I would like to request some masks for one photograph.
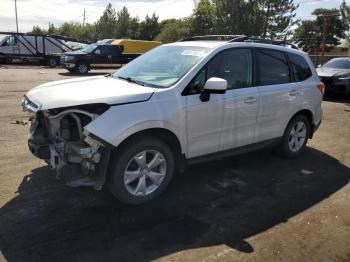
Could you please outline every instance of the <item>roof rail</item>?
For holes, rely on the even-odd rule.
[[[250,37],[244,36],[244,37],[233,39],[229,41],[229,43],[236,42],[250,42],[259,43],[276,45],[280,46],[289,47],[293,49],[299,49],[297,46],[284,40],[280,40],[266,39],[258,37]]]
[[[205,35],[201,36],[195,36],[183,39],[178,42],[191,41],[230,41],[239,38],[246,37],[243,35]]]
[[[266,39],[258,37],[250,37],[243,35],[205,35],[201,36],[195,36],[183,39],[178,42],[193,41],[226,41],[230,43],[237,42],[251,42],[267,44],[289,47],[295,49],[300,49],[295,45],[284,40],[280,40]]]

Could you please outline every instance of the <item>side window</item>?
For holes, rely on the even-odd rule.
[[[190,83],[189,94],[193,94],[197,93],[201,90],[203,90],[205,84],[208,79],[212,77],[218,77],[227,80],[228,84],[228,89],[235,89],[239,88],[250,87],[252,83],[252,53],[251,49],[231,49],[222,52],[218,54],[212,59],[208,62],[206,66],[202,69]]]
[[[289,65],[283,52],[273,50],[261,49],[257,49],[256,52],[257,56],[258,70],[258,81],[260,85],[269,85],[282,84],[291,82],[291,78]]]
[[[109,46],[101,46],[100,49],[101,55],[106,55],[110,54],[108,47]]]
[[[288,56],[291,63],[293,72],[295,76],[296,81],[303,81],[307,79],[312,76],[312,72],[307,62],[304,57],[300,56],[300,55],[288,53]]]
[[[11,36],[5,41],[7,42],[4,42],[2,46],[12,46],[17,45],[17,37],[13,36]]]
[[[117,56],[121,55],[121,51],[119,46],[111,46],[109,47],[110,49],[110,54],[114,55],[112,56]]]

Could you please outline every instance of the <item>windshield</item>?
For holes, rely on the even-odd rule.
[[[350,69],[350,59],[339,59],[335,60],[332,60],[325,64],[323,67],[328,68],[346,69]]]
[[[169,87],[174,84],[179,80],[202,58],[211,50],[209,48],[201,47],[177,46],[161,46],[137,58],[112,75],[115,77],[131,80],[141,84],[163,88]]]
[[[81,51],[85,53],[92,53],[97,47],[97,45],[89,45],[85,47],[81,50]]]
[[[8,35],[0,35],[0,44],[4,39],[8,38]]]

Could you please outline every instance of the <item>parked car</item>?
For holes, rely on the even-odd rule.
[[[212,41],[218,38],[195,38],[162,46],[144,54],[111,75],[57,81],[41,85],[26,93],[22,102],[23,109],[35,114],[28,143],[30,151],[36,156],[44,160],[73,186],[90,185],[100,190],[105,184],[120,201],[130,204],[140,204],[159,196],[167,187],[176,171],[183,171],[187,164],[254,150],[267,146],[276,146],[281,154],[288,157],[296,157],[304,151],[308,139],[312,137],[322,121],[322,110],[321,105],[324,88],[309,57],[304,52],[283,46],[244,41],[248,38],[232,36],[231,41]]]
[[[350,96],[350,57],[342,57],[340,58],[336,58],[332,59],[328,62],[322,66],[320,66],[316,69],[319,76],[321,80],[325,85],[325,93],[336,93],[345,95]]]
[[[62,55],[61,60],[62,65],[71,72],[76,72],[82,74],[87,74],[89,70],[102,67],[119,67],[124,64],[126,64],[135,58],[157,46],[161,45],[161,43],[156,41],[149,41],[133,40],[121,39],[117,40],[109,39],[100,40],[101,43],[93,44],[79,51],[68,52]]]
[[[67,69],[71,73],[75,72],[81,74],[87,74],[91,70],[95,68],[108,67],[113,67],[120,66],[129,62],[140,55],[138,54],[123,54],[119,46],[115,45],[107,44],[92,44],[80,50],[65,53],[61,55],[61,65]]]

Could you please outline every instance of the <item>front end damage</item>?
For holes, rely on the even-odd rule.
[[[100,191],[105,182],[109,159],[111,150],[110,146],[82,129],[109,108],[107,105],[96,105],[80,106],[75,108],[71,108],[48,110],[33,110],[33,103],[24,98],[26,101],[22,102],[23,109],[35,114],[30,129],[30,137],[28,140],[28,145],[30,150],[34,155],[48,163],[52,168],[56,170],[57,178],[64,180],[67,185],[75,187],[80,186],[91,186]]]

